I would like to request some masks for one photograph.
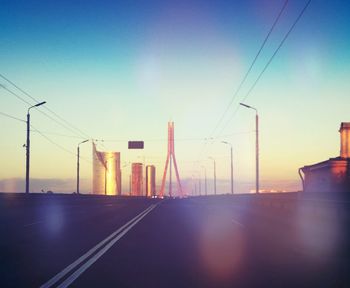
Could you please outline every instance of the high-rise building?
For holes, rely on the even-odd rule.
[[[120,152],[107,152],[97,151],[95,143],[93,143],[93,190],[93,194],[112,195],[121,195],[121,180],[120,157]]]
[[[141,163],[132,163],[132,188],[131,195],[134,196],[143,196],[143,164]]]
[[[147,197],[151,197],[156,195],[156,169],[154,165],[147,165],[146,168],[146,195]]]

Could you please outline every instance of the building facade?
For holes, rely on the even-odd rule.
[[[93,194],[108,195],[121,195],[121,181],[120,156],[120,152],[107,152],[97,151],[95,144],[93,142],[93,181],[92,185],[93,189]]]
[[[131,188],[131,196],[143,196],[143,164],[141,163],[132,163]]]
[[[149,197],[156,196],[156,169],[154,165],[147,165],[146,168],[146,196]]]
[[[315,164],[305,166],[299,169],[299,173],[301,177],[303,185],[303,192],[350,192],[350,123],[346,123],[342,122],[340,129],[340,156]]]

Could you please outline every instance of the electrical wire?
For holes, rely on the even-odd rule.
[[[76,156],[76,154],[67,149],[61,145],[57,143],[45,135],[46,134],[53,134],[55,133],[44,132],[40,131],[37,129],[32,125],[30,125],[32,129],[30,130],[33,132],[37,133],[43,137],[52,144],[54,145],[65,152],[70,154]],[[4,116],[11,119],[16,120],[21,122],[26,123],[26,121],[22,119],[16,117],[0,111],[0,115]],[[83,157],[80,158],[91,164],[93,163]],[[70,136],[66,135],[59,134],[57,135],[69,137]]]
[[[47,136],[42,132],[34,127],[35,126],[31,125],[29,126],[33,129],[31,130],[37,133],[44,138],[49,142],[61,150],[71,155],[77,156],[77,154],[73,152],[61,145],[57,143]],[[92,164],[92,162],[88,160],[83,157],[79,157],[90,164]]]
[[[277,47],[272,55],[269,59],[260,73],[246,94],[242,99],[240,102],[244,102],[252,92],[263,75],[285,42],[295,27],[296,25],[304,14],[311,2],[311,0],[309,0],[304,6],[291,26],[285,35],[280,43]],[[222,128],[219,134],[222,133],[227,126],[231,121],[237,112],[240,106],[238,104],[237,106],[229,120],[226,123],[223,129]]]
[[[91,138],[91,137],[75,126],[66,120],[51,109],[46,106],[44,106],[42,107],[51,113],[57,118],[59,119],[74,130],[75,130],[75,133],[80,133],[78,134],[85,136],[83,137]],[[16,84],[8,78],[4,76],[4,75],[0,73],[0,77],[9,83],[25,95],[38,104],[40,102],[30,94]],[[3,85],[1,86],[4,88],[5,88]],[[22,98],[20,99],[23,101],[24,101]],[[25,103],[29,104],[28,102]]]
[[[278,52],[283,45],[290,34],[305,12],[311,2],[311,0],[309,0],[306,4],[301,11],[284,37],[277,48],[274,52],[257,78],[245,96],[242,100],[244,102],[248,96],[249,96],[268,67],[271,63]]]
[[[15,120],[26,123],[26,121],[22,119],[16,117],[3,112],[0,112],[1,115],[12,119]]]
[[[73,133],[73,134],[78,135],[73,129],[62,123],[58,121],[57,120],[46,113],[38,108],[39,107],[33,107],[42,114],[62,127],[68,130]],[[33,106],[33,104],[29,102],[19,95],[8,88],[6,86],[2,85],[1,87],[9,93],[14,96],[21,101],[28,105],[29,107]]]
[[[220,136],[218,137],[214,137],[214,135],[217,130],[221,124],[232,105],[235,99],[241,90],[242,87],[246,81],[254,66],[269,38],[280,19],[288,3],[288,0],[286,0],[280,10],[278,14],[268,32],[259,48],[259,49],[254,58],[243,78],[237,88],[234,94],[226,108],[220,118],[213,130],[208,139],[216,138],[220,138]],[[201,158],[203,154],[207,149],[208,142],[205,142],[203,147],[200,152],[198,156],[198,160],[199,159]],[[226,128],[227,123],[224,127]]]
[[[239,93],[242,87],[246,81],[257,60],[266,44],[269,38],[282,15],[288,3],[288,0],[286,0],[283,5],[273,23],[262,43],[258,51],[248,69],[240,83],[237,88],[234,94],[219,120],[212,133],[211,134],[212,137],[220,125],[230,108],[233,103],[233,102]]]
[[[176,138],[175,140],[176,142],[180,142],[185,141],[183,142],[190,141],[205,141],[218,139],[223,137],[227,137],[236,135],[249,134],[255,131],[244,131],[242,132],[236,132],[218,137],[204,138],[198,137],[200,138]],[[143,139],[144,142],[166,142],[169,140],[166,138],[152,138],[148,139]],[[127,142],[130,140],[124,139],[106,139],[108,140],[103,140],[103,142]]]
[[[52,135],[62,137],[71,138],[78,139],[82,140],[87,138],[86,137],[82,137],[78,136],[69,135],[58,133],[46,131],[41,131],[41,133],[48,134],[48,135]],[[32,130],[30,131],[36,132],[36,130]]]

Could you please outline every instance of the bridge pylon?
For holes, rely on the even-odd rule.
[[[169,196],[171,197],[173,196],[172,189],[172,164],[173,164],[175,171],[177,183],[178,190],[179,194],[178,195],[179,197],[183,197],[183,193],[180,179],[175,155],[174,142],[174,122],[168,122],[168,150],[167,157],[164,170],[161,187],[159,195],[161,198],[164,197],[166,179],[168,168],[169,166]]]

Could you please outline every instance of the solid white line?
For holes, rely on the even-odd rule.
[[[77,270],[71,275],[62,283],[57,287],[60,288],[65,288],[72,284],[80,275],[92,265],[104,254],[118,241],[130,230],[139,222],[158,205],[153,205],[153,206],[148,212],[144,214],[138,219],[129,226],[121,233],[111,241],[105,246],[97,253],[86,262]]]
[[[73,269],[89,257],[97,250],[100,248],[118,234],[139,218],[141,217],[155,207],[155,203],[140,213],[121,227],[110,235],[95,246],[92,248],[86,253],[79,258],[64,269],[48,281],[39,287],[42,288],[46,288],[50,287],[65,276]]]
[[[27,224],[22,227],[28,227],[41,223],[45,222],[43,221],[38,221],[28,224]]]
[[[231,219],[233,223],[234,223],[242,227],[243,227],[245,226],[241,223],[233,219]]]

